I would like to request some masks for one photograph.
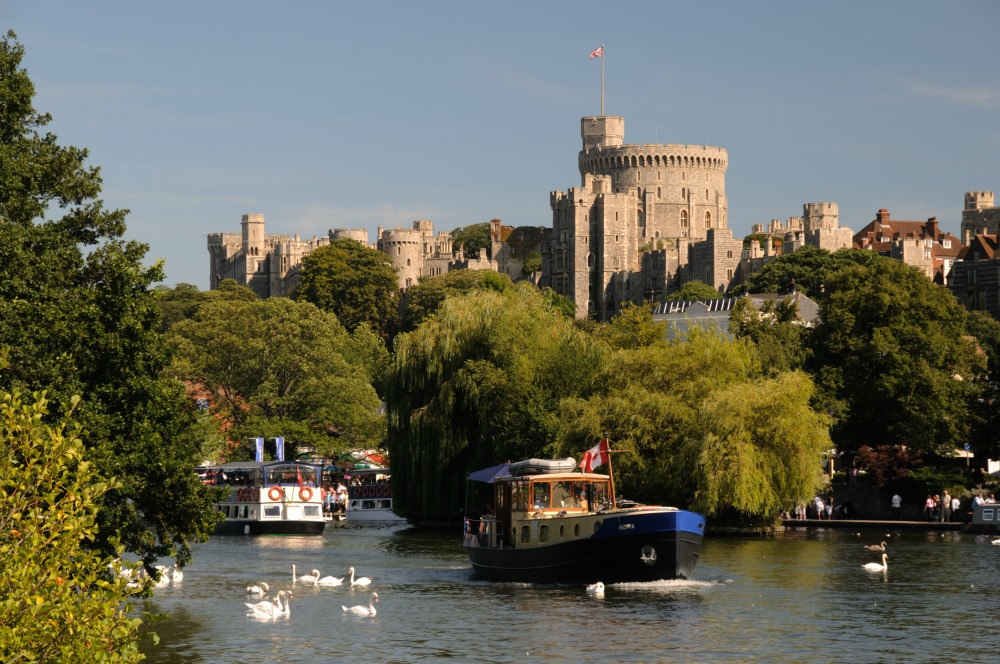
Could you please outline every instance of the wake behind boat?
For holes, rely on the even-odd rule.
[[[691,579],[698,559],[706,521],[701,514],[669,507],[616,502],[612,475],[574,471],[576,463],[572,458],[561,460],[530,460],[486,469],[469,474],[469,495],[485,494],[482,511],[466,511],[464,546],[476,575],[495,580],[546,583],[638,582],[673,579]],[[596,454],[611,466],[606,440],[586,454]],[[585,456],[585,466],[593,466],[595,458]]]

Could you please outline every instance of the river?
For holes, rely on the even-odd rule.
[[[991,618],[1000,614],[1000,546],[992,546],[990,537],[951,532],[797,529],[769,539],[706,538],[694,580],[608,586],[603,599],[587,594],[584,588],[486,582],[473,577],[458,535],[401,527],[328,528],[322,537],[216,537],[195,547],[194,559],[181,582],[157,590],[154,598],[137,608],[169,615],[152,628],[161,638],[159,646],[143,645],[150,662],[322,662],[339,660],[376,662],[451,661],[521,662],[527,659],[561,661],[775,662],[994,662],[998,657]],[[247,615],[245,586],[267,580],[273,592],[292,589],[291,566],[294,562],[300,575],[316,567],[324,575],[344,576],[349,565],[374,580],[371,589],[380,594],[375,618],[344,614],[341,605],[368,604],[368,591],[295,585],[290,616],[264,621]],[[865,571],[861,565],[879,558],[863,546],[888,541],[889,568],[883,573]]]

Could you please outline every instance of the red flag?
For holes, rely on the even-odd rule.
[[[603,50],[604,46],[602,45],[590,53],[590,59],[599,58],[603,58]]]
[[[609,462],[609,440],[606,438],[585,453],[581,462],[581,470],[586,473],[592,472],[593,469]]]

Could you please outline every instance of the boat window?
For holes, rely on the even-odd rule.
[[[559,531],[560,539],[564,538],[564,526],[562,525],[560,525]]]
[[[304,516],[313,517],[320,517],[320,506],[316,505],[307,505],[303,507],[303,512]]]
[[[574,535],[575,537],[579,537],[580,533],[580,527],[579,523],[578,523],[574,525]]]
[[[589,502],[586,493],[586,483],[577,481],[572,483],[571,491],[575,499],[575,506],[582,509],[587,510],[589,509]]]
[[[276,505],[272,506],[264,506],[264,517],[267,518],[267,517],[274,518],[280,517],[280,506]]]
[[[542,509],[550,507],[550,491],[551,485],[547,482],[535,482],[533,485],[533,498],[532,502],[535,509]]]
[[[521,527],[521,535],[520,539],[521,543],[530,543],[530,527],[526,525]]]
[[[517,510],[527,510],[527,484],[524,482],[511,482],[511,499],[512,509]]]
[[[571,486],[572,483],[567,481],[561,481],[554,484],[552,495],[552,506],[562,508],[569,508],[576,507],[576,501],[573,494]]]
[[[548,525],[541,525],[539,531],[539,542],[544,543],[549,541],[549,529]]]

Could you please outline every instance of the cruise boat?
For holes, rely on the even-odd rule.
[[[609,474],[575,471],[576,463],[572,458],[560,460],[533,459],[470,473],[468,496],[483,495],[482,511],[466,509],[464,546],[476,575],[493,580],[545,583],[639,582],[692,578],[699,555],[706,522],[702,515],[672,507],[645,505],[616,500],[608,456]]]
[[[367,522],[402,523],[406,520],[393,512],[393,498],[391,482],[391,471],[387,468],[373,467],[371,468],[355,468],[344,473],[347,482],[348,498],[345,512],[346,522]]]
[[[321,535],[326,525],[322,510],[321,466],[300,462],[280,461],[276,462],[234,462],[197,468],[201,481],[209,485],[230,487],[229,495],[216,506],[225,518],[216,527],[215,534],[262,535]]]

